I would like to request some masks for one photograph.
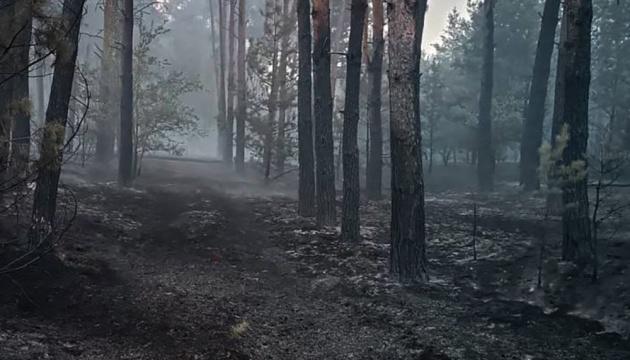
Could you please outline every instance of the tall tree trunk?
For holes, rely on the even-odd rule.
[[[122,18],[121,10],[122,6],[121,0],[105,0],[104,5],[104,15],[103,52],[101,60],[100,89],[101,105],[100,118],[97,124],[96,141],[96,148],[95,159],[98,163],[105,164],[109,163],[114,157],[115,137],[116,120],[120,118],[120,103],[121,99],[120,86],[121,86],[120,79],[121,53],[119,48],[121,40]]]
[[[346,241],[355,242],[360,239],[360,221],[359,217],[360,193],[358,134],[358,126],[360,115],[360,94],[363,36],[367,5],[367,0],[352,0],[351,9],[351,29],[346,58],[347,68],[344,113],[343,136],[343,196],[342,219],[342,238]]]
[[[298,143],[299,177],[299,188],[298,192],[299,198],[298,210],[300,215],[305,216],[313,216],[315,212],[315,167],[313,143],[312,102],[312,65],[311,52],[312,46],[310,12],[310,0],[297,0],[298,38],[298,54],[299,58],[298,71]]]
[[[13,83],[13,107],[13,130],[12,134],[13,152],[11,161],[12,171],[12,181],[15,183],[22,183],[28,171],[30,152],[31,131],[30,127],[31,115],[31,106],[29,94],[29,60],[31,46],[32,22],[32,8],[33,4],[31,0],[23,0],[16,3],[15,10],[14,34],[18,34],[16,38],[16,50],[14,60],[14,70],[17,76],[10,81]]]
[[[593,14],[592,0],[565,0],[565,5],[567,33],[566,41],[562,44],[567,54],[564,74],[565,84],[565,96],[563,116],[564,122],[568,128],[568,141],[563,153],[563,166],[575,168],[580,164],[584,166],[583,172],[573,175],[563,181],[562,193],[563,203],[563,244],[562,251],[563,259],[574,261],[581,265],[586,265],[591,261],[592,257],[586,165],[587,159],[589,93],[591,74],[591,30]]]
[[[483,6],[484,20],[483,55],[483,59],[481,72],[481,85],[479,101],[478,128],[477,144],[478,152],[478,185],[480,191],[492,191],[494,186],[495,156],[492,141],[492,109],[493,87],[494,59],[494,10],[495,0],[484,0]]]
[[[293,29],[293,25],[295,21],[294,15],[295,11],[292,7],[292,0],[283,0],[283,14],[282,18],[280,54],[278,76],[279,85],[278,110],[278,132],[276,142],[276,168],[279,173],[283,173],[285,165],[287,144],[286,143],[286,123],[287,111],[290,105],[290,99],[288,99],[289,87],[290,85],[287,78],[290,47],[290,40]]]
[[[120,114],[120,132],[118,183],[122,186],[131,186],[133,179],[133,92],[133,37],[134,19],[133,0],[123,0],[124,7],[123,12],[124,19],[122,35],[122,42],[121,91]]]
[[[546,0],[542,20],[533,72],[529,98],[525,115],[521,143],[520,176],[520,181],[526,191],[536,190],[540,188],[540,182],[538,174],[538,168],[540,163],[539,150],[542,142],[545,107],[553,50],[561,0]]]
[[[384,22],[383,5],[383,0],[373,0],[372,4],[373,10],[372,34],[373,52],[372,56],[368,65],[369,79],[368,118],[370,143],[367,170],[366,188],[368,198],[372,200],[379,200],[382,196],[382,165],[383,149],[382,110],[382,75],[384,48],[385,43],[383,35]]]
[[[226,46],[225,42],[226,38],[226,18],[224,0],[218,0],[219,8],[219,57],[219,76],[218,101],[217,136],[218,156],[222,158],[224,157],[227,115],[226,112],[227,101],[226,94]]]
[[[418,91],[420,46],[422,33],[418,33],[420,21],[418,17],[426,15],[419,10],[426,9],[426,0],[392,0],[388,6],[389,30],[389,75],[390,97],[390,136],[392,172],[391,176],[392,200],[390,273],[402,283],[414,283],[427,281],[425,241],[424,184],[423,177],[420,124],[417,122],[418,102],[419,95]]]
[[[0,11],[0,54],[6,54],[0,58],[0,183],[4,185],[9,176],[8,172],[8,168],[10,153],[10,137],[12,118],[12,113],[13,85],[12,76],[14,72],[12,58],[16,50],[13,44],[14,30],[13,18],[15,14],[15,1],[8,1],[2,4],[2,11]],[[0,196],[4,190],[2,189]]]
[[[276,123],[278,104],[279,78],[278,53],[279,41],[278,27],[277,25],[275,0],[267,0],[265,14],[266,19],[265,24],[265,33],[272,39],[270,81],[270,90],[267,102],[268,117],[263,142],[263,161],[265,182],[269,182],[271,172],[274,142],[274,131]]]
[[[54,228],[54,222],[59,179],[63,157],[65,128],[67,123],[69,103],[74,79],[81,20],[85,0],[65,0],[62,9],[63,29],[60,33],[65,34],[65,38],[62,40],[65,46],[56,47],[56,59],[50,97],[46,115],[46,122],[42,140],[38,165],[38,174],[34,194],[32,220],[32,228],[30,236],[32,247],[43,248],[48,248],[49,235]]]
[[[233,148],[234,120],[235,116],[234,101],[236,93],[235,74],[236,60],[235,53],[237,36],[236,31],[236,23],[237,19],[236,15],[237,9],[237,0],[230,0],[230,5],[229,26],[228,35],[229,39],[228,44],[228,79],[227,102],[227,116],[225,126],[225,133],[223,159],[226,164],[231,164],[233,160]]]
[[[329,0],[313,0],[313,22],[314,44],[313,58],[314,74],[314,103],[316,124],[315,129],[316,144],[315,145],[317,174],[316,178],[317,188],[317,221],[320,226],[333,226],[336,222],[336,199],[334,164],[333,121],[333,102],[331,90],[330,19],[330,13]]]
[[[238,35],[237,73],[237,85],[236,138],[236,148],[235,167],[238,173],[244,173],[245,143],[245,127],[247,115],[247,85],[246,62],[246,47],[247,25],[247,13],[246,0],[239,0]]]
[[[556,140],[561,131],[564,121],[564,108],[566,84],[565,76],[567,57],[568,56],[566,47],[562,45],[558,47],[558,55],[557,59],[553,115],[552,116],[551,136],[550,143],[552,148],[556,148],[558,145]],[[547,208],[550,213],[559,215],[562,210],[562,201],[560,191],[561,180],[555,170],[561,166],[561,162],[555,158],[556,163],[552,165],[550,174],[548,174],[548,181]],[[560,43],[563,44],[567,38],[567,24],[566,11],[563,10],[560,32]]]

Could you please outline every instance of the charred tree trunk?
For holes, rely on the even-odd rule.
[[[12,174],[11,175],[13,183],[22,183],[28,173],[31,135],[30,123],[31,119],[29,91],[29,60],[32,29],[32,1],[28,0],[17,1],[15,8],[15,19],[13,32],[16,36],[15,57],[12,56],[14,63],[14,71],[16,75],[11,81],[13,84],[12,88],[13,128],[12,136],[13,150],[11,161]]]
[[[37,177],[33,203],[32,226],[30,237],[32,247],[45,249],[49,247],[50,233],[54,229],[54,225],[59,179],[63,158],[65,126],[67,122],[69,105],[74,78],[81,21],[85,0],[65,0],[63,6],[62,21],[64,39],[61,39],[65,46],[59,46],[56,50],[56,59],[50,97],[46,115],[46,120],[40,152]]]
[[[567,34],[566,41],[562,44],[567,54],[564,73],[565,89],[565,96],[563,118],[568,130],[568,141],[563,153],[562,163],[565,167],[578,168],[582,165],[584,169],[564,180],[562,188],[563,210],[562,216],[563,224],[563,244],[562,251],[563,259],[573,261],[581,265],[587,265],[592,259],[591,236],[589,216],[589,208],[586,167],[587,159],[589,93],[591,74],[591,30],[593,14],[592,0],[565,0]]]
[[[346,84],[344,112],[343,141],[343,196],[342,219],[342,238],[346,241],[355,242],[360,239],[360,221],[359,217],[360,195],[359,162],[358,133],[358,126],[360,115],[360,94],[363,36],[367,4],[367,0],[352,0],[351,9],[351,28],[347,54]]]
[[[330,13],[329,0],[313,0],[313,22],[314,44],[313,58],[314,74],[314,95],[316,144],[315,145],[317,174],[316,178],[317,188],[317,221],[320,226],[333,226],[336,222],[336,200],[334,164],[333,121],[333,102],[331,90],[331,65],[330,42]]]
[[[246,47],[247,25],[247,15],[246,0],[239,0],[238,35],[237,73],[237,90],[236,133],[236,148],[235,167],[238,173],[244,173],[245,143],[245,128],[247,116],[247,85],[246,62]]]
[[[525,113],[521,144],[520,177],[520,181],[526,191],[538,190],[540,186],[540,180],[538,174],[538,169],[540,162],[539,149],[542,143],[544,117],[551,63],[561,0],[546,0],[542,20],[532,78],[529,99]]]
[[[369,127],[369,138],[370,140],[367,167],[366,189],[368,198],[372,200],[380,200],[382,196],[382,165],[383,149],[382,110],[382,79],[384,47],[385,43],[383,35],[384,22],[383,5],[383,0],[373,0],[372,4],[373,10],[372,39],[373,45],[373,53],[368,65],[369,79],[368,117]]]
[[[305,216],[313,216],[315,213],[315,167],[313,143],[312,102],[312,65],[311,52],[312,46],[310,12],[310,0],[297,0],[298,38],[298,132],[299,181],[299,201],[298,210],[300,215]]]
[[[120,77],[121,55],[120,48],[122,23],[121,8],[122,4],[121,0],[105,0],[104,5],[103,53],[101,59],[100,90],[101,105],[100,118],[97,124],[96,141],[96,148],[95,159],[98,163],[105,164],[109,163],[114,157],[116,120],[120,118],[120,103],[121,99],[120,90],[121,83]]]
[[[558,54],[556,72],[554,103],[551,131],[551,137],[550,141],[552,148],[557,148],[557,138],[560,133],[564,120],[565,86],[566,88],[565,77],[567,57],[568,56],[566,47],[562,45],[567,40],[567,24],[566,11],[563,10],[560,33],[560,45],[558,48]],[[553,160],[558,162],[552,165],[550,174],[548,174],[548,181],[547,208],[550,213],[558,215],[562,212],[562,201],[560,193],[560,184],[561,180],[555,170],[561,166],[560,162],[556,159]]]
[[[13,85],[12,76],[14,72],[12,58],[16,50],[12,44],[14,31],[13,20],[16,5],[14,1],[2,2],[2,11],[0,11],[0,54],[4,54],[0,59],[0,182],[4,185],[9,176],[8,173],[8,168],[10,153],[10,137],[12,118],[12,113]]]
[[[133,37],[134,19],[133,0],[123,0],[124,7],[123,12],[124,19],[122,37],[121,84],[120,121],[119,165],[118,174],[118,181],[121,186],[131,186],[133,179],[133,95]]]
[[[229,26],[228,35],[229,39],[228,44],[228,79],[227,102],[227,110],[225,128],[225,134],[223,155],[223,159],[226,164],[232,164],[233,158],[233,146],[234,124],[235,113],[234,104],[236,83],[235,82],[235,72],[236,62],[235,53],[237,36],[236,31],[236,22],[237,0],[230,0],[230,5]]]
[[[218,100],[217,135],[218,156],[222,158],[224,157],[226,125],[227,120],[226,107],[226,56],[226,46],[225,42],[226,38],[226,21],[224,0],[218,0],[219,8],[219,56],[219,77]]]
[[[478,185],[480,191],[492,191],[494,186],[494,174],[495,166],[494,151],[492,141],[492,108],[493,86],[494,60],[494,10],[495,0],[484,0],[483,6],[484,20],[483,55],[481,74],[481,85],[479,103],[478,126],[477,146],[478,152]]]
[[[427,281],[425,238],[424,187],[423,176],[420,125],[417,120],[419,92],[418,94],[420,46],[422,34],[418,33],[421,13],[419,9],[426,8],[426,1],[393,0],[388,3],[389,38],[390,128],[392,174],[391,179],[392,202],[390,273],[402,283],[414,283]]]

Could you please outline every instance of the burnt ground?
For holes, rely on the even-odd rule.
[[[553,219],[543,223],[539,199],[497,194],[482,198],[466,192],[429,193],[427,199],[431,283],[406,289],[389,280],[387,273],[388,202],[369,203],[364,206],[361,244],[345,244],[338,239],[338,229],[317,230],[312,220],[296,217],[296,202],[280,186],[264,187],[254,180],[237,179],[216,164],[151,161],[133,189],[121,190],[101,174],[96,177],[79,168],[66,172],[64,180],[72,186],[61,195],[65,201],[77,197],[78,215],[56,253],[25,270],[0,279],[0,359],[456,359],[630,359],[630,342],[620,334],[627,330],[630,300],[627,269],[630,245],[622,240],[607,245],[601,283],[592,285],[586,275],[576,276],[555,260],[558,240]],[[542,237],[548,239],[544,289],[536,289],[537,244]],[[479,203],[478,260],[472,260],[471,228],[473,203]]]

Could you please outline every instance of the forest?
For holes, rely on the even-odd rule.
[[[229,359],[630,360],[630,0],[0,0],[0,360]]]

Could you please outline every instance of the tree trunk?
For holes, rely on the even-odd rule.
[[[81,20],[85,0],[64,0],[62,16],[63,22],[64,45],[56,48],[56,59],[50,97],[46,115],[46,122],[43,134],[38,165],[38,174],[34,193],[31,235],[30,233],[31,247],[45,249],[49,247],[50,235],[54,228],[54,222],[59,179],[63,157],[65,128],[67,123],[69,103],[74,79]]]
[[[218,155],[220,158],[224,158],[226,125],[227,120],[226,109],[226,46],[225,42],[226,38],[226,21],[224,0],[218,0],[219,6],[219,59],[219,77],[218,100],[217,137]]]
[[[120,132],[118,182],[122,186],[131,186],[133,179],[133,37],[134,19],[133,0],[123,0],[124,7],[123,12],[124,19],[122,35],[121,95],[120,110]]]
[[[95,159],[98,163],[105,164],[109,163],[114,157],[116,119],[120,119],[120,103],[121,99],[120,86],[121,86],[120,79],[121,53],[119,48],[121,40],[121,30],[123,23],[121,11],[122,5],[121,0],[105,0],[104,5],[104,13],[103,52],[101,60],[100,88],[101,108],[99,113],[100,118],[97,124],[96,139],[96,148]]]
[[[268,0],[265,7],[265,34],[272,39],[271,64],[270,77],[271,75],[269,97],[267,100],[267,108],[268,112],[267,119],[267,125],[263,141],[263,155],[264,177],[266,182],[270,182],[274,142],[274,132],[276,121],[278,105],[279,78],[278,53],[278,38],[275,12],[276,10],[275,1]]]
[[[424,184],[423,177],[420,125],[417,121],[418,101],[419,95],[418,91],[420,47],[422,33],[418,33],[420,20],[417,18],[425,15],[419,11],[426,7],[426,1],[393,0],[388,4],[389,36],[390,132],[392,174],[391,179],[392,202],[390,272],[395,278],[404,283],[415,283],[427,281],[425,242]]]
[[[299,168],[299,199],[298,210],[300,215],[305,216],[313,216],[315,212],[315,186],[313,136],[312,111],[312,67],[311,50],[312,46],[310,12],[310,0],[297,0],[298,36],[298,54],[299,58],[298,79],[298,146]]]
[[[238,173],[244,173],[245,143],[245,129],[247,114],[247,85],[246,62],[246,47],[247,25],[247,13],[246,0],[239,0],[238,35],[237,73],[237,109],[236,113],[237,117],[236,126],[236,147],[235,167]]]
[[[556,31],[561,0],[546,0],[542,20],[533,72],[532,81],[530,88],[529,100],[525,114],[521,144],[520,175],[520,181],[526,191],[538,190],[541,186],[538,174],[538,169],[540,162],[539,150],[542,140],[548,84]]]
[[[343,140],[343,196],[342,219],[342,239],[354,243],[360,239],[360,221],[359,217],[360,195],[359,162],[358,135],[358,126],[360,115],[360,94],[363,36],[367,5],[367,0],[352,0],[351,11],[351,28],[346,59],[347,66],[346,75],[346,83],[344,113]]]
[[[228,35],[229,39],[228,44],[228,79],[227,102],[227,116],[225,126],[225,133],[223,159],[226,164],[232,164],[233,158],[233,148],[234,120],[235,116],[234,101],[236,93],[235,90],[235,71],[236,63],[235,52],[237,36],[236,31],[236,22],[237,0],[230,0],[230,5],[229,26]]]
[[[30,112],[29,81],[29,60],[32,29],[32,1],[28,0],[23,0],[16,3],[15,10],[14,35],[17,33],[14,56],[10,56],[14,62],[14,72],[18,75],[11,80],[12,84],[13,131],[12,136],[13,152],[11,161],[12,173],[12,183],[23,183],[28,172],[30,152],[31,131],[30,126],[31,117]]]
[[[278,75],[279,87],[278,108],[279,112],[278,117],[278,132],[276,142],[276,168],[279,174],[284,172],[286,157],[286,151],[287,147],[286,140],[286,121],[287,111],[290,105],[290,99],[288,99],[289,87],[290,86],[287,78],[288,64],[290,48],[290,38],[293,27],[295,9],[292,9],[292,0],[283,0],[283,15],[282,17],[280,55]]]
[[[568,55],[565,46],[559,46],[556,72],[554,103],[554,107],[552,119],[551,134],[550,143],[553,149],[557,147],[556,141],[564,122],[564,115],[565,89],[566,85],[565,80],[566,64]],[[555,170],[561,166],[561,162],[554,159],[557,163],[552,166],[552,170],[548,177],[548,181],[547,208],[550,213],[559,215],[562,211],[562,201],[560,191],[560,184],[561,180]],[[566,11],[563,10],[560,33],[560,44],[566,43],[567,34]]]
[[[586,166],[587,160],[589,93],[591,74],[591,30],[593,14],[592,0],[565,0],[565,5],[567,33],[566,41],[562,44],[567,54],[564,73],[565,89],[565,96],[563,118],[568,130],[569,137],[562,159],[564,167],[574,167],[578,164]],[[563,182],[562,192],[563,204],[563,245],[562,249],[563,259],[573,261],[581,265],[586,265],[592,260],[591,237],[589,217],[589,209],[586,168],[583,172],[570,177]]]
[[[14,72],[12,57],[16,50],[12,44],[14,32],[13,17],[15,14],[15,1],[8,1],[6,4],[2,4],[3,8],[0,12],[0,54],[6,54],[0,58],[0,182],[4,185],[0,195],[1,196],[5,189],[5,180],[9,178],[8,168],[10,153],[10,135],[12,119],[11,111],[13,94],[13,82],[11,78]]]
[[[316,143],[315,148],[317,160],[316,164],[317,172],[316,180],[317,190],[317,223],[321,226],[333,226],[336,222],[336,199],[334,164],[333,121],[333,102],[331,90],[331,72],[329,0],[313,0],[313,22],[314,44],[313,58],[314,74],[314,101],[316,125],[315,130]]]
[[[367,174],[366,185],[367,195],[370,200],[380,200],[382,196],[382,166],[383,150],[382,107],[382,75],[384,47],[385,43],[383,35],[384,22],[383,5],[383,0],[373,0],[372,4],[373,10],[372,36],[373,48],[373,53],[368,65],[369,81],[368,115],[370,144],[367,168]]]
[[[478,128],[477,146],[478,150],[478,185],[480,191],[492,191],[494,186],[494,174],[495,166],[494,151],[492,141],[492,108],[493,86],[494,58],[494,10],[495,0],[484,0],[483,6],[484,20],[483,55],[480,96],[479,101]]]

